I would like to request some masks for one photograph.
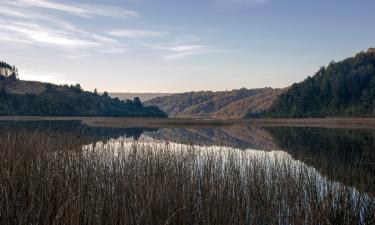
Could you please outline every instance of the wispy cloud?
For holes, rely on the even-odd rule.
[[[132,29],[119,26],[124,19],[123,17],[133,17],[139,15],[136,11],[105,5],[98,5],[86,3],[78,3],[71,0],[67,1],[47,0],[16,0],[8,1],[0,0],[0,43],[25,45],[33,47],[44,47],[50,50],[56,50],[60,56],[70,59],[86,59],[97,54],[123,54],[132,51],[138,51],[140,47],[146,47],[146,54],[155,55],[161,55],[164,60],[172,60],[183,59],[189,56],[207,53],[217,52],[216,48],[205,44],[197,35],[190,33],[190,28],[184,26],[175,28],[169,27],[136,28]],[[116,27],[99,25],[95,25],[96,22],[100,23],[111,24]],[[229,1],[239,1],[237,0],[222,0],[229,4]],[[145,45],[146,40],[152,44]]]
[[[152,47],[158,50],[162,51],[164,53],[164,57],[162,57],[166,60],[174,60],[183,59],[187,57],[188,56],[200,54],[209,52],[213,47],[205,45],[178,45],[176,46],[149,46]]]
[[[173,52],[182,52],[195,51],[205,49],[209,46],[199,45],[182,45],[180,46],[155,46],[156,49],[165,50],[167,50]]]
[[[119,9],[113,9],[107,6],[99,7],[95,7],[91,5],[79,5],[56,3],[44,0],[15,0],[17,1],[7,2],[0,1],[0,42],[6,42],[24,44],[32,46],[43,46],[52,47],[64,51],[68,51],[72,52],[81,50],[111,53],[119,53],[113,49],[119,48],[124,53],[124,47],[121,42],[108,35],[104,31],[98,30],[86,30],[79,24],[72,24],[64,15],[72,13],[75,15],[80,16],[100,15],[109,16],[131,15]],[[58,10],[66,13],[62,15],[57,15],[50,10]],[[81,52],[80,55],[88,55],[88,52]],[[40,10],[35,10],[34,7],[43,8]]]
[[[12,22],[0,21],[0,30],[5,33],[14,37],[14,40],[19,40],[23,38],[24,42],[38,44],[36,43],[43,44],[52,45],[60,47],[75,48],[82,48],[99,47],[101,43],[90,40],[85,40],[65,31],[61,31],[41,26],[35,23],[19,22]]]
[[[120,17],[137,16],[138,12],[131,10],[123,9],[109,6],[101,5],[89,4],[67,3],[61,3],[53,1],[47,0],[15,0],[10,4],[17,6],[28,6],[59,11],[66,13],[73,14],[77,16],[88,17],[96,16],[115,17]]]
[[[116,30],[113,30],[108,32],[108,34],[115,37],[130,38],[139,38],[156,37],[160,37],[169,34],[169,32],[165,31],[148,30],[132,29],[120,29]]]

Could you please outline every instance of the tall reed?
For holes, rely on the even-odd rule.
[[[85,146],[86,141],[79,136],[62,135],[53,137],[43,133],[10,133],[0,137],[0,224],[9,225],[71,225],[84,224],[117,225],[198,224],[207,225],[280,224],[375,224],[375,201],[364,193],[359,193],[352,188],[328,181],[313,169],[280,153],[269,153],[238,151],[225,148],[207,148],[166,143],[130,142],[123,140]]]

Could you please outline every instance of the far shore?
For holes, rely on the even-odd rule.
[[[187,118],[131,118],[97,117],[47,117],[25,116],[0,116],[0,121],[79,121],[89,126],[120,128],[166,128],[189,127],[205,127],[228,126],[239,125],[243,126],[274,127],[314,127],[337,128],[366,129],[375,129],[375,118],[312,118],[280,119],[261,118],[251,119],[209,119]]]

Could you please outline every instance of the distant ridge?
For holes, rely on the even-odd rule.
[[[284,92],[284,89],[263,88],[257,89],[249,89],[244,88],[236,90],[214,92],[210,91],[190,92],[179,94],[174,94],[169,96],[159,97],[146,101],[144,105],[152,106],[156,106],[167,113],[170,117],[181,117],[204,118],[217,118],[224,119],[228,118],[235,119],[242,118],[249,114],[258,114],[268,109],[280,94]]]
[[[134,99],[135,97],[139,97],[142,102],[144,102],[157,97],[161,97],[168,96],[172,95],[172,93],[129,93],[131,92],[125,93],[117,92],[116,92],[109,93],[109,95],[114,98],[118,98],[121,100]]]
[[[77,116],[114,117],[166,117],[167,115],[156,107],[145,107],[138,97],[133,100],[122,101],[118,99],[112,98],[106,93],[100,94],[93,92],[84,91],[79,84],[73,85],[57,85],[33,81],[22,81],[17,78],[18,72],[15,66],[11,67],[8,63],[0,62],[0,116]]]

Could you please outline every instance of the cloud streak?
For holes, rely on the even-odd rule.
[[[0,2],[0,41],[4,42],[22,44],[32,46],[44,46],[57,49],[61,51],[72,52],[64,55],[70,55],[77,51],[87,51],[80,53],[80,55],[89,55],[88,51],[94,52],[111,53],[115,53],[124,52],[124,47],[121,42],[112,37],[107,35],[104,31],[88,30],[83,29],[80,25],[70,23],[63,15],[57,15],[50,10],[59,10],[61,11],[70,10],[71,5],[67,4],[58,4],[43,0],[19,0],[12,2]],[[111,7],[104,7],[100,9],[95,9],[89,12],[85,12],[93,7],[91,6],[77,7],[73,14],[80,12],[79,16],[86,15],[93,15],[99,13],[103,13]],[[42,10],[35,10],[34,7],[42,8]],[[122,50],[114,51],[118,48]]]
[[[49,45],[53,45],[58,47],[75,48],[82,48],[99,47],[101,43],[93,41],[82,39],[75,36],[65,31],[58,31],[48,28],[39,25],[34,23],[19,22],[15,22],[11,23],[4,21],[0,21],[0,30],[10,36],[14,36],[16,41],[22,39],[27,43],[36,43]]]
[[[214,48],[210,46],[206,45],[176,45],[174,46],[149,46],[151,47],[162,52],[164,54],[163,58],[168,61],[173,60],[178,60],[183,59],[189,56],[211,52]]]
[[[79,59],[85,59],[98,54],[122,54],[130,52],[131,50],[138,51],[140,47],[146,47],[146,54],[152,55],[161,54],[164,60],[174,60],[183,59],[193,55],[217,52],[217,50],[213,47],[202,43],[199,37],[193,34],[185,34],[186,27],[176,29],[155,27],[151,29],[146,28],[132,29],[124,27],[104,27],[101,25],[86,26],[86,21],[90,25],[94,23],[118,24],[123,21],[123,17],[130,17],[139,16],[138,12],[105,5],[84,4],[71,1],[58,2],[57,0],[22,0],[4,1],[0,0],[0,43],[25,45],[38,48],[43,47],[53,50],[57,50],[58,54],[63,57],[74,60]],[[150,41],[151,45],[144,45],[144,40]]]
[[[156,37],[160,37],[169,34],[169,32],[163,31],[148,30],[130,29],[120,29],[116,30],[113,30],[108,32],[108,34],[115,37],[128,38],[139,38]]]
[[[28,6],[35,7],[52,10],[59,11],[66,13],[73,14],[77,16],[88,17],[96,16],[115,17],[131,17],[138,16],[138,12],[132,10],[122,9],[114,7],[101,5],[89,4],[67,3],[59,3],[54,1],[46,0],[16,0],[11,4],[17,6],[22,6],[26,7]]]

